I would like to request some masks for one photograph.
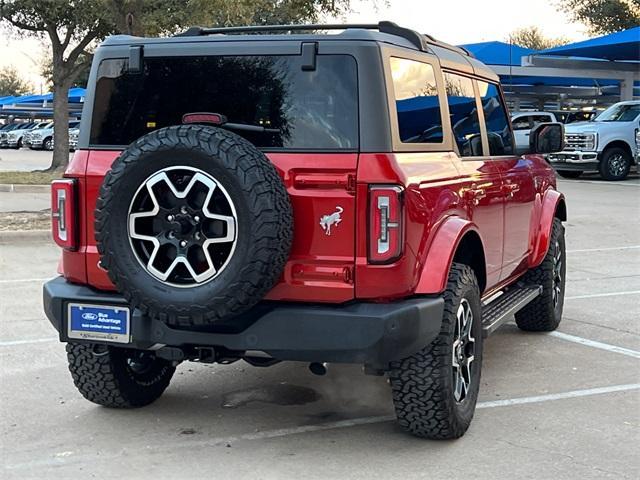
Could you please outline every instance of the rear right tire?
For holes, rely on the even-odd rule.
[[[482,358],[482,337],[480,293],[476,276],[468,265],[453,263],[444,295],[445,305],[440,335],[432,343],[410,357],[391,363],[389,377],[398,424],[408,432],[418,437],[434,439],[452,439],[461,437],[467,430],[473,417],[479,389]]]

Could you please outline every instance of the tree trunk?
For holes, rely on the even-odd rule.
[[[68,164],[69,158],[69,130],[68,126],[69,120],[68,94],[69,86],[69,82],[56,79],[54,74],[54,100],[53,104],[54,116],[54,147],[52,164],[49,170],[64,170]]]

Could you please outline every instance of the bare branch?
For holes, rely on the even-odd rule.
[[[71,28],[67,26],[65,37],[62,43],[62,47],[66,50],[66,49],[69,44],[72,37],[72,30]]]
[[[6,20],[14,26],[20,29],[35,32],[45,32],[45,27],[41,25],[30,25],[8,17],[5,17],[5,21]]]
[[[66,61],[74,65],[79,55],[83,53],[86,47],[99,36],[99,32],[94,30],[86,33],[85,37],[77,44],[69,54]]]

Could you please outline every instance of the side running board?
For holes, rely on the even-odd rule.
[[[517,312],[542,293],[542,286],[521,285],[517,285],[508,289],[499,297],[482,307],[482,325],[483,337],[487,337],[505,323],[512,319]]]

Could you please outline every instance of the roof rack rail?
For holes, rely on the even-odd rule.
[[[380,21],[379,23],[369,24],[301,24],[279,25],[240,26],[234,27],[216,27],[212,28],[200,27],[193,27],[175,36],[201,36],[213,34],[230,34],[249,33],[272,32],[285,32],[319,30],[336,30],[359,29],[376,30],[380,32],[401,37],[409,41],[418,49],[425,52],[429,51],[429,44],[442,47],[459,53],[467,56],[474,57],[469,51],[463,48],[454,46],[437,40],[433,37],[427,34],[422,34],[416,31],[402,27],[393,22],[387,21]]]
[[[429,51],[428,38],[416,31],[399,26],[392,22],[386,21],[382,21],[376,24],[310,24],[276,25],[248,26],[210,28],[200,27],[193,27],[175,36],[200,36],[214,34],[234,34],[243,33],[309,31],[310,30],[335,30],[358,29],[377,30],[382,33],[386,33],[404,38],[410,42],[417,48],[422,51]]]

